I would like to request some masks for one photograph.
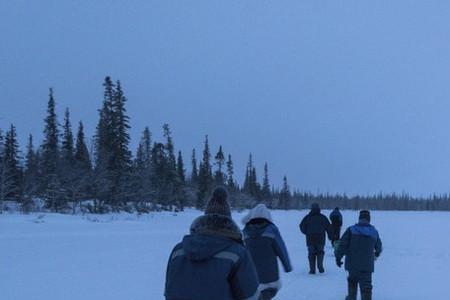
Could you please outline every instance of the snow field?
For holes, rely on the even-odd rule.
[[[164,212],[139,216],[126,214],[94,216],[79,216],[48,214],[39,218],[39,214],[24,215],[14,214],[0,214],[0,300],[92,300],[96,299],[125,300],[164,299],[163,294],[166,264],[171,248],[188,232],[190,223],[201,212],[189,210],[178,214]],[[445,300],[450,298],[450,286],[448,282],[448,268],[450,264],[450,239],[446,229],[450,227],[450,212],[383,212],[372,212],[372,221],[379,231],[385,251],[377,262],[374,277],[374,299],[380,300],[425,299]],[[291,300],[311,299],[324,300],[344,299],[346,292],[346,273],[335,265],[330,244],[326,246],[325,274],[312,276],[308,274],[307,252],[303,235],[299,233],[298,222],[308,211],[273,211],[273,216],[287,245],[294,269],[290,274],[282,273],[283,288],[276,299]],[[356,222],[358,215],[357,211],[344,211],[344,228]],[[239,223],[246,212],[233,214],[234,219]]]

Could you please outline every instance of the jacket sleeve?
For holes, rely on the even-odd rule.
[[[172,256],[174,252],[178,247],[178,245],[174,247],[170,254],[167,264],[166,271],[166,275],[165,288],[164,295],[167,296],[169,284],[171,279],[170,276],[170,272],[171,266]]]
[[[231,288],[233,296],[233,299],[240,300],[258,300],[260,295],[258,290],[259,282],[257,273],[252,259],[247,249],[244,249],[242,254],[239,260],[236,264],[235,268],[231,276],[230,281]]]
[[[335,257],[340,260],[346,254],[350,244],[351,236],[351,231],[349,227],[345,232],[340,241],[339,244],[338,248],[335,251]]]
[[[343,217],[341,213],[339,213],[338,216],[338,225],[341,226],[343,225]]]
[[[375,246],[375,256],[378,257],[381,255],[383,249],[382,248],[382,243],[380,238],[379,235],[378,236]]]
[[[299,226],[300,230],[303,234],[306,234],[307,230],[307,220],[308,216],[305,216],[302,220]]]
[[[331,240],[333,235],[331,224],[329,220],[326,216],[323,216],[325,229],[327,233],[328,239]]]
[[[286,246],[283,240],[279,231],[275,226],[274,228],[274,232],[275,236],[274,243],[274,247],[276,255],[279,257],[286,273],[290,272],[293,270],[288,253]]]

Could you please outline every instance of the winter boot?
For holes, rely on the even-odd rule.
[[[308,255],[310,268],[309,274],[316,274],[316,256],[314,255],[310,255],[309,257]]]
[[[372,300],[372,289],[368,288],[366,288],[361,290],[361,300]]]
[[[348,280],[348,297],[347,295],[346,300],[356,300],[357,294],[357,282],[355,282]]]
[[[260,300],[270,300],[274,298],[277,293],[277,290],[272,288],[270,288],[268,289],[262,290],[261,293]]]
[[[319,272],[320,273],[324,273],[324,268],[323,264],[324,258],[324,254],[319,254],[317,257],[317,265]]]

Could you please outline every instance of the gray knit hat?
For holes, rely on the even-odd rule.
[[[229,204],[227,200],[227,196],[228,194],[225,188],[221,187],[217,187],[214,191],[211,198],[208,202],[206,206],[205,213],[206,215],[211,214],[223,215],[224,216],[231,217],[231,209]]]

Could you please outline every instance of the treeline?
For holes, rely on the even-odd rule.
[[[18,202],[25,213],[36,209],[37,198],[44,201],[46,210],[64,213],[82,211],[104,213],[112,211],[147,212],[157,210],[181,210],[188,206],[203,208],[212,189],[219,185],[226,186],[230,193],[231,205],[236,208],[250,207],[261,201],[272,208],[291,209],[307,208],[315,201],[325,208],[339,207],[351,209],[363,208],[393,210],[450,210],[450,201],[447,195],[430,197],[429,199],[415,198],[405,195],[348,196],[344,195],[315,194],[290,190],[286,176],[280,189],[270,185],[268,163],[264,165],[262,180],[258,180],[257,171],[250,153],[242,186],[235,180],[232,156],[224,153],[222,146],[211,152],[207,135],[199,159],[194,148],[187,164],[181,152],[176,151],[169,124],[162,125],[164,141],[153,141],[150,128],[144,127],[136,152],[130,151],[129,118],[126,109],[127,100],[120,82],[106,77],[103,84],[104,96],[92,145],[88,149],[83,124],[80,120],[74,134],[69,108],[65,110],[63,121],[59,123],[53,91],[50,89],[46,117],[44,121],[42,143],[35,147],[33,136],[29,136],[26,149],[23,153],[18,145],[16,128],[13,124],[6,131],[0,130],[0,213],[6,200]]]
[[[226,155],[221,146],[212,154],[207,135],[205,138],[201,158],[197,161],[196,149],[192,150],[189,163],[185,165],[185,160],[180,151],[176,152],[169,124],[162,125],[164,141],[153,141],[149,127],[144,128],[138,147],[134,153],[130,150],[129,119],[126,109],[126,98],[120,81],[113,82],[110,77],[106,77],[103,84],[104,96],[91,149],[87,146],[83,123],[79,121],[75,134],[72,127],[69,109],[65,109],[64,120],[60,123],[55,109],[56,105],[53,90],[50,89],[46,115],[43,128],[43,143],[35,147],[33,136],[29,136],[25,153],[21,153],[17,138],[16,128],[13,124],[5,131],[0,130],[0,201],[18,201],[24,211],[35,210],[36,199],[45,200],[45,209],[55,212],[75,212],[82,209],[98,213],[123,210],[145,212],[153,210],[181,210],[188,205],[203,208],[212,189],[218,185],[226,186],[230,192],[233,206],[240,207],[252,205],[258,200],[268,202],[275,195],[288,195],[288,190],[280,192],[272,189],[269,183],[268,168],[266,163],[263,184],[259,185],[251,154],[247,167],[245,181],[241,187],[234,178],[234,165],[230,154]]]
[[[376,195],[366,196],[348,196],[344,194],[314,194],[307,192],[302,192],[294,191],[294,192],[287,208],[288,209],[308,209],[312,203],[319,203],[322,208],[331,209],[338,207],[345,209],[356,210],[364,209],[377,210],[412,210],[416,211],[421,210],[444,211],[450,211],[450,198],[448,194],[440,195],[433,195],[427,198],[419,198],[413,197],[405,193],[403,194],[385,194],[381,193]]]

